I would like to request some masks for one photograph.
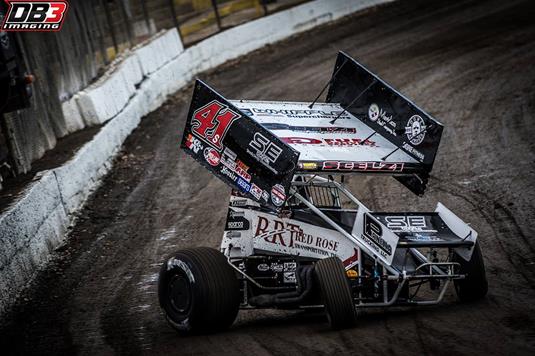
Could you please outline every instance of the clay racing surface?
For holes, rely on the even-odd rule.
[[[329,78],[338,49],[358,59],[445,124],[446,128],[426,197],[419,199],[391,178],[353,177],[349,185],[372,210],[432,210],[439,200],[479,231],[490,287],[486,300],[470,305],[459,304],[452,289],[442,305],[427,308],[368,311],[362,315],[357,328],[332,332],[321,314],[279,311],[242,311],[230,331],[208,336],[181,337],[168,327],[159,310],[156,291],[158,267],[164,258],[178,248],[203,245],[217,247],[223,230],[229,189],[178,149],[192,87],[174,96],[165,106],[145,119],[127,142],[112,171],[89,202],[70,234],[69,243],[58,251],[50,267],[40,275],[1,328],[2,354],[220,354],[266,355],[313,354],[533,354],[535,347],[535,218],[535,139],[535,3],[531,1],[432,1],[424,0],[393,3],[315,30],[253,54],[200,77],[229,98],[288,100],[311,100]]]

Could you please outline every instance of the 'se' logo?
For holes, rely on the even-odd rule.
[[[267,138],[258,132],[254,134],[253,140],[249,143],[249,147],[254,149],[257,157],[269,165],[275,162],[283,151],[280,147],[276,145]]]

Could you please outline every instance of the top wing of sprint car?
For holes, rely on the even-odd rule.
[[[347,55],[340,51],[331,81],[326,103],[314,103],[235,100],[228,100],[201,81],[197,80],[181,145],[183,149],[227,184],[260,203],[278,208],[284,203],[293,175],[302,173],[385,174],[392,175],[413,192],[420,195],[424,193],[439,145],[443,128],[441,124],[379,78]]]

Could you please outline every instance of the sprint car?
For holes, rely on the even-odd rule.
[[[415,194],[423,196],[444,129],[441,124],[355,60],[340,51],[331,79],[325,87],[328,91],[325,103],[227,100],[200,80],[196,82],[181,145],[185,152],[232,188],[224,233],[219,251],[204,247],[179,250],[163,262],[159,277],[159,303],[168,322],[180,332],[212,332],[224,329],[233,323],[240,309],[269,308],[298,309],[323,308],[332,328],[345,328],[354,324],[360,311],[366,308],[433,305],[441,302],[449,286],[453,285],[460,300],[467,303],[486,296],[488,286],[477,232],[441,203],[431,212],[376,212],[368,209],[344,184],[348,175],[391,175]]]

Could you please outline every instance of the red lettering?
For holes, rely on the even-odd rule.
[[[282,137],[281,140],[286,143],[291,144],[320,144],[323,142],[322,141],[317,139],[311,138],[291,137]]]
[[[339,162],[335,161],[327,161],[323,162],[323,170],[337,170]]]
[[[282,246],[286,246],[283,235],[283,233],[278,233],[273,235],[272,241],[268,241],[266,236],[266,241],[271,242],[276,244],[277,239],[279,239]],[[274,220],[274,230],[276,231],[285,229],[284,228],[284,223],[280,221],[276,220]]]
[[[260,216],[258,218],[258,223],[255,235],[256,236],[263,234],[267,229],[269,225],[269,221],[265,218]],[[261,225],[266,224],[263,226]]]
[[[302,234],[302,231],[299,226],[295,224],[287,223],[287,227],[291,230],[290,237],[289,247],[293,247],[294,243],[294,239],[298,239],[300,234]]]
[[[191,125],[193,133],[211,146],[220,151],[223,149],[222,141],[231,125],[240,116],[217,101],[213,101],[194,112]]]
[[[52,17],[47,17],[46,21],[44,22],[51,23],[57,23],[61,22],[67,6],[65,3],[57,2],[53,2],[51,3],[50,4],[50,8],[48,16],[53,15]]]

